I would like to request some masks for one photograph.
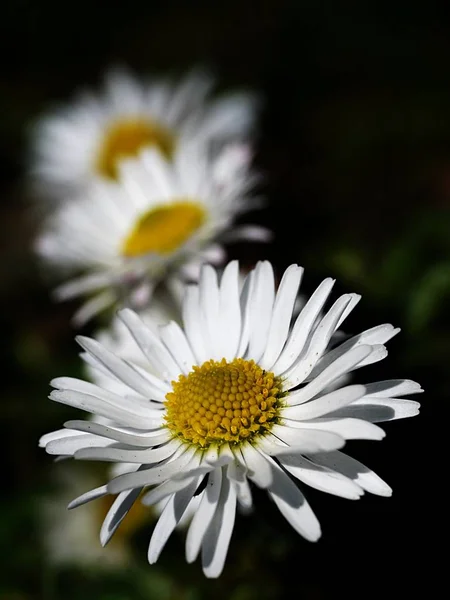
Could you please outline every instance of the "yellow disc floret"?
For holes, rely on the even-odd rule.
[[[173,133],[163,125],[145,118],[131,118],[119,119],[113,123],[107,131],[98,154],[97,163],[97,169],[102,175],[112,179],[117,179],[118,173],[118,164],[125,158],[134,158],[145,147],[152,146],[157,148],[166,158],[171,159],[174,150],[175,140]]]
[[[283,397],[280,378],[275,377],[273,373],[265,371],[252,360],[237,358],[230,362],[223,359],[219,362],[211,360],[193,368],[189,375],[180,375],[177,382],[172,382],[172,391],[166,395],[166,425],[174,435],[186,442],[205,447],[211,444],[220,444],[225,443],[238,444],[244,441],[251,441],[254,437],[264,435],[278,420]]]
[[[122,249],[122,254],[127,257],[136,257],[148,253],[168,254],[179,248],[204,223],[206,215],[202,205],[193,201],[180,199],[169,204],[157,206],[140,217],[133,229],[124,242]]]

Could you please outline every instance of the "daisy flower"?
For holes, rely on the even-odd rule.
[[[150,538],[148,562],[155,563],[173,530],[193,501],[200,502],[186,533],[186,560],[191,563],[200,555],[206,577],[218,577],[222,571],[235,522],[236,506],[251,507],[253,484],[265,490],[292,527],[308,541],[319,540],[321,528],[298,483],[349,499],[358,499],[365,491],[389,497],[392,489],[371,470],[341,451],[347,439],[381,440],[385,434],[376,422],[413,416],[418,413],[419,403],[401,397],[422,391],[418,384],[408,380],[393,380],[335,387],[341,376],[386,357],[385,343],[400,331],[388,323],[375,327],[330,348],[330,339],[361,298],[355,294],[343,294],[328,309],[324,308],[335,281],[326,278],[312,295],[292,324],[291,317],[303,270],[292,264],[285,272],[276,291],[272,265],[263,260],[248,275],[240,291],[237,262],[227,264],[220,281],[213,267],[204,265],[198,285],[187,286],[183,306],[183,328],[172,321],[161,327],[156,335],[128,308],[118,313],[148,362],[148,369],[123,360],[91,339],[79,336],[78,341],[99,369],[125,384],[129,393],[117,394],[91,383],[66,377],[54,379],[51,399],[112,420],[114,425],[105,426],[82,420],[67,421],[64,429],[45,435],[40,442],[49,454],[87,460],[134,463],[134,470],[120,475],[75,499],[69,509],[108,494],[118,494],[100,530],[101,544],[107,543],[138,497],[147,506],[165,500],[165,506]]]
[[[93,177],[111,181],[118,177],[120,161],[136,157],[145,148],[153,147],[159,150],[168,160],[172,159],[180,142],[187,140],[196,140],[214,151],[225,142],[247,140],[253,128],[257,106],[256,97],[249,93],[230,93],[214,99],[210,95],[215,84],[213,77],[204,72],[192,71],[177,83],[166,80],[139,81],[126,70],[116,68],[106,72],[103,92],[96,95],[90,92],[81,93],[72,104],[42,118],[34,129],[31,157],[31,172],[33,180],[44,195],[64,200],[67,192],[83,192]]]
[[[67,299],[86,294],[90,297],[74,318],[79,325],[100,311],[118,302],[139,310],[147,305],[155,287],[164,280],[166,286],[173,286],[179,277],[198,277],[199,265],[204,262],[219,264],[224,258],[223,242],[239,239],[250,240],[268,240],[268,231],[255,225],[230,228],[235,216],[261,205],[259,201],[249,195],[256,178],[249,170],[250,153],[248,147],[235,144],[226,146],[215,158],[208,158],[205,148],[196,144],[180,146],[171,163],[154,149],[144,151],[138,160],[126,161],[120,164],[120,179],[116,183],[97,181],[81,199],[77,197],[61,205],[48,218],[36,242],[36,251],[44,264],[68,277],[76,276],[55,292],[58,299]]]

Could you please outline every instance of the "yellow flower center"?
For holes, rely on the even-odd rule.
[[[219,362],[211,360],[200,366],[195,366],[188,375],[180,375],[177,382],[172,382],[173,391],[166,394],[166,426],[172,431],[174,436],[180,438],[184,441],[204,447],[213,444],[231,443],[238,444],[244,441],[251,441],[254,437],[264,435],[278,420],[283,394],[280,387],[281,381],[271,372],[266,372],[253,361],[237,358],[230,362],[223,359]]]
[[[148,253],[169,254],[181,246],[205,221],[205,211],[202,205],[196,202],[187,200],[180,200],[171,204],[156,207],[141,216],[123,244],[122,252],[125,257],[136,257]]]
[[[132,118],[122,119],[112,124],[106,134],[97,159],[97,169],[102,175],[112,179],[118,179],[118,165],[122,159],[137,156],[144,147],[151,146],[157,147],[166,158],[170,159],[173,153],[175,142],[173,133],[162,125],[145,118]]]

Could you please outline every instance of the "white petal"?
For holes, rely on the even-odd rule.
[[[117,462],[125,462],[151,465],[171,457],[180,447],[182,443],[177,440],[172,440],[167,443],[156,448],[152,448],[143,450],[139,449],[126,449],[115,447],[109,447],[105,448],[97,447],[91,447],[83,448],[75,452],[75,458],[82,460],[93,460]]]
[[[219,310],[220,305],[217,272],[211,265],[206,264],[202,266],[199,284],[199,295],[200,309],[205,320],[208,343],[210,351],[210,358],[217,360],[222,359],[222,333],[220,325]]]
[[[234,488],[226,477],[222,477],[220,496],[214,516],[204,536],[202,544],[202,562],[204,575],[209,578],[215,578],[219,576],[223,569],[234,525],[236,508],[236,493]]]
[[[265,437],[259,444],[263,451],[270,455],[292,454],[293,452],[308,453],[322,452],[335,450],[345,445],[345,440],[340,436],[334,433],[318,429],[294,428],[276,425],[270,430],[273,435]]]
[[[180,326],[175,322],[173,321],[165,325],[159,327],[161,339],[167,347],[179,366],[180,372],[187,374],[192,368],[192,366],[196,364],[196,360],[184,333]]]
[[[365,395],[366,388],[362,385],[351,385],[336,390],[307,402],[288,406],[281,411],[284,418],[302,421],[322,416],[327,414],[361,398]],[[301,399],[308,398],[314,391],[314,381],[300,391],[298,395],[294,395],[297,402],[302,391]]]
[[[241,314],[239,288],[239,266],[237,261],[231,261],[225,268],[221,279],[220,288],[220,319],[219,324],[221,328],[222,350],[222,356],[228,360],[231,360],[236,357],[238,349],[241,333]]]
[[[43,435],[39,440],[39,447],[45,448],[48,443],[54,440],[58,440],[66,437],[79,436],[79,432],[68,429],[61,429]]]
[[[304,483],[318,490],[348,499],[359,499],[364,492],[361,487],[357,485],[350,479],[341,474],[314,463],[302,456],[298,455],[282,455],[279,460],[283,467],[295,477]]]
[[[172,495],[164,509],[154,529],[150,542],[148,552],[148,560],[150,564],[154,564],[157,560],[163,548],[171,534],[182,517],[198,486],[199,477],[193,479],[190,485]]]
[[[143,432],[125,430],[109,425],[105,425],[92,421],[73,420],[65,423],[65,427],[98,435],[120,442],[131,445],[146,447],[146,448],[164,443],[170,438],[170,434],[167,428],[162,428],[152,431],[143,433]]]
[[[306,500],[304,496],[296,485],[285,472],[282,471],[275,462],[267,457],[270,461],[273,474],[273,482],[268,491],[270,496],[275,502],[281,513],[288,521],[292,527],[306,539],[310,541],[317,541],[321,534],[320,524]]]
[[[272,482],[272,472],[269,463],[259,451],[249,443],[242,445],[240,449],[247,468],[247,476],[257,485],[261,488],[268,488]]]
[[[92,273],[70,281],[60,286],[54,290],[55,297],[60,300],[67,300],[92,291],[108,286],[111,282],[111,277],[109,273],[99,272],[101,273]]]
[[[123,474],[117,477],[108,483],[108,491],[113,494],[128,490],[136,487],[159,484],[163,482],[182,470],[186,473],[192,469],[195,469],[199,464],[200,460],[194,448],[188,448],[181,456],[172,459],[161,465],[141,470],[137,472]]]
[[[143,488],[137,488],[118,495],[108,512],[103,522],[100,533],[100,541],[103,547],[107,544],[117,529],[124,518],[132,507],[135,501]]]
[[[299,390],[290,393],[287,397],[287,401],[290,406],[295,406],[308,401],[321,392],[325,388],[338,378],[352,369],[364,359],[372,353],[372,346],[359,346],[350,350],[345,354],[338,358],[319,374],[316,378]],[[284,385],[288,385],[286,382]]]
[[[423,392],[421,386],[416,382],[409,380],[397,379],[399,380],[390,380],[375,382],[370,384],[366,384],[367,392],[367,396],[383,398],[390,398]]]
[[[339,472],[350,478],[357,484],[366,491],[377,495],[386,496],[391,496],[392,490],[379,476],[358,461],[339,451],[322,454],[315,454],[312,460],[317,463]]]
[[[72,321],[75,327],[79,328],[86,324],[91,318],[95,316],[103,310],[113,305],[116,301],[116,297],[112,290],[107,289],[86,302],[76,311],[72,318]]]
[[[209,474],[207,484],[198,509],[194,515],[189,528],[186,539],[186,561],[189,563],[194,562],[199,553],[206,532],[213,518],[218,505],[222,481],[222,468],[217,468]]]
[[[408,399],[394,398],[368,397],[366,396],[362,399],[357,401],[352,405],[339,409],[328,416],[343,418],[348,417],[360,419],[364,419],[372,423],[379,422],[383,422],[397,419],[413,417],[419,413],[420,403]]]
[[[76,498],[69,503],[68,509],[73,509],[78,507],[91,501],[109,494],[108,490],[106,485],[104,485],[89,491]]]
[[[294,305],[297,295],[304,269],[296,265],[291,265],[284,273],[278,289],[274,305],[272,317],[266,345],[266,349],[262,358],[259,364],[264,369],[271,369],[278,358],[287,338]]]
[[[328,278],[323,281],[315,291],[301,311],[296,320],[285,346],[273,368],[274,374],[280,374],[290,367],[300,355],[303,349],[314,324],[328,297],[334,284],[335,280]]]
[[[245,279],[240,298],[240,303],[242,318],[242,325],[237,356],[240,357],[244,356],[248,348],[250,336],[252,317],[252,303],[255,275],[254,270],[251,270]]]
[[[49,396],[49,398],[58,402],[79,408],[83,410],[114,421],[121,424],[139,429],[152,429],[161,425],[161,419],[154,416],[153,411],[149,410],[148,415],[142,414],[142,409],[138,412],[134,410],[135,406],[131,405],[131,410],[127,407],[119,405],[115,403],[105,401],[97,396],[71,390],[53,390]],[[121,398],[121,405],[125,404]]]
[[[371,423],[361,419],[353,418],[334,418],[324,417],[300,422],[290,421],[286,421],[286,425],[296,428],[307,429],[317,429],[334,433],[346,440],[355,439],[377,440],[378,441],[385,437],[385,432],[379,427]]]
[[[81,449],[85,448],[87,449],[96,446],[108,446],[114,443],[114,441],[94,435],[81,433],[77,436],[66,437],[49,442],[46,446],[46,453],[53,455],[73,455]]]
[[[191,484],[195,477],[187,477],[183,479],[170,479],[152,489],[143,496],[141,502],[147,506],[152,506],[165,499],[169,496],[183,489]]]
[[[335,333],[337,324],[348,307],[353,301],[353,297],[350,293],[340,297],[321,320],[314,332],[304,354],[284,373],[285,380],[285,384],[288,388],[292,388],[302,383],[311,372],[318,360],[324,352],[333,334]]]
[[[165,346],[151,330],[150,328],[145,325],[138,315],[129,309],[123,309],[118,312],[118,316],[127,327],[143,353],[149,361],[153,371],[159,374],[164,381],[169,382],[178,378],[180,371],[178,366]]]
[[[205,338],[205,326],[200,312],[199,303],[199,291],[197,286],[191,285],[186,287],[182,310],[182,315],[185,333],[192,349],[197,360],[197,364],[201,364],[210,358],[208,342]]]
[[[250,308],[250,318],[251,318],[249,346],[247,351],[246,358],[255,360],[255,363],[259,361],[266,347],[267,338],[269,331],[272,315],[273,304],[275,296],[275,290],[274,275],[272,265],[267,261],[260,261],[254,271],[254,283],[252,292],[252,296],[249,301],[251,305]]]
[[[234,486],[236,490],[237,500],[243,509],[250,509],[252,505],[252,496],[250,486],[247,477],[247,470],[243,465],[236,461],[229,464],[227,468],[227,476]]]
[[[131,364],[123,360],[105,348],[95,340],[81,336],[77,336],[76,340],[83,348],[97,359],[109,371],[126,385],[146,398],[152,398],[153,387],[148,382]]]
[[[349,339],[323,356],[314,369],[310,377],[315,377],[334,361],[355,346],[364,345],[368,345],[375,346],[384,344],[397,334],[401,330],[389,324],[384,324],[365,331]]]

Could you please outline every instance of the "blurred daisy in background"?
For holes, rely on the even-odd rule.
[[[111,506],[111,500],[106,495],[101,502],[87,504],[79,511],[67,511],[67,505],[73,497],[80,494],[87,488],[98,485],[102,482],[102,474],[97,470],[90,470],[85,466],[81,470],[77,464],[60,464],[53,465],[53,490],[42,498],[39,506],[40,512],[40,530],[44,551],[50,563],[56,565],[78,565],[86,568],[115,569],[128,567],[132,558],[131,536],[142,526],[152,521],[158,513],[149,511],[139,503],[135,503],[129,513],[130,519],[112,541],[110,553],[105,552],[98,538],[98,530]]]
[[[48,218],[36,242],[36,250],[44,265],[70,279],[55,292],[60,300],[88,294],[89,299],[75,316],[75,322],[80,325],[100,311],[117,303],[139,310],[147,305],[156,287],[161,284],[170,290],[173,278],[197,278],[201,263],[221,264],[225,258],[223,243],[239,240],[266,241],[270,238],[269,231],[259,226],[231,226],[238,215],[261,206],[261,200],[251,195],[257,177],[249,168],[251,156],[248,146],[239,144],[228,145],[212,159],[202,145],[189,143],[178,147],[170,162],[156,149],[144,150],[138,159],[121,162],[119,181],[96,181],[82,199],[77,197],[60,205]]]
[[[191,72],[178,82],[166,80],[140,81],[126,70],[116,68],[106,72],[103,91],[97,94],[90,92],[82,93],[72,104],[42,118],[33,129],[30,171],[36,189],[43,197],[65,201],[72,194],[84,193],[92,179],[116,180],[119,175],[119,165],[123,160],[137,157],[144,148],[156,148],[169,162],[174,157],[179,145],[185,141],[193,141],[203,144],[208,151],[217,151],[223,144],[232,141],[248,141],[254,127],[259,102],[254,94],[236,91],[213,99],[214,77],[200,70]]]
[[[291,321],[303,269],[293,264],[285,272],[276,291],[273,267],[266,261],[258,263],[240,290],[238,263],[229,263],[220,278],[211,266],[203,266],[199,284],[187,286],[182,308],[183,328],[173,321],[153,331],[131,309],[124,309],[118,313],[147,361],[147,367],[123,359],[88,337],[77,337],[91,363],[124,386],[122,394],[76,378],[62,377],[52,381],[51,399],[109,420],[108,425],[80,420],[67,422],[64,429],[43,436],[39,443],[52,455],[128,464],[127,471],[73,500],[71,508],[111,494],[118,494],[100,529],[101,543],[106,545],[138,497],[146,506],[166,502],[152,534],[148,552],[149,563],[154,563],[185,512],[198,503],[186,534],[186,560],[192,563],[200,553],[205,576],[216,577],[222,573],[234,524],[237,505],[252,507],[251,483],[265,490],[292,527],[310,542],[320,539],[321,526],[296,482],[348,499],[358,500],[365,491],[389,497],[392,489],[371,470],[341,451],[347,439],[381,440],[386,434],[374,423],[417,415],[419,403],[401,397],[422,391],[419,384],[409,380],[393,380],[336,387],[336,383],[345,374],[383,359],[387,352],[384,344],[400,331],[388,323],[374,327],[330,349],[330,339],[360,300],[357,294],[343,294],[329,308],[325,308],[335,281],[326,278],[304,305],[292,325]]]

